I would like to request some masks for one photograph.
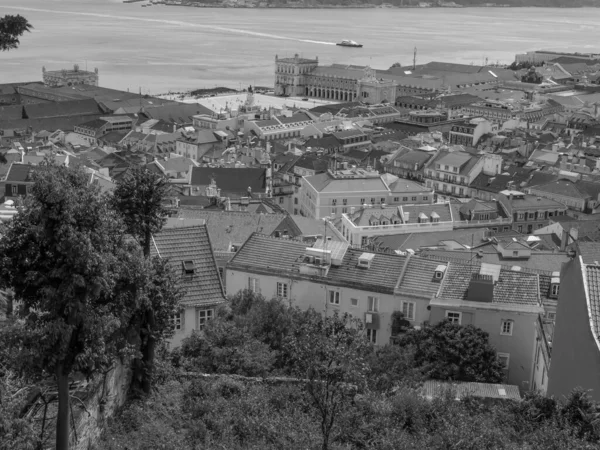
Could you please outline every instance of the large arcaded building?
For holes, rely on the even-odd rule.
[[[73,69],[71,70],[64,69],[55,71],[47,71],[45,67],[43,67],[43,81],[45,85],[51,87],[70,86],[83,84],[95,86],[98,86],[98,69],[95,68],[94,72],[84,70],[80,70],[79,65],[74,65]]]
[[[350,101],[359,101],[369,104],[376,104],[384,102],[394,103],[398,97],[414,95],[426,95],[438,92],[454,92],[477,85],[497,85],[507,81],[517,81],[515,74],[509,70],[493,67],[435,62],[413,67],[393,67],[387,70],[376,70],[366,66],[335,64],[320,67],[318,58],[312,59],[301,57],[297,54],[290,58],[275,57],[275,95],[282,95],[326,99],[343,102]]]

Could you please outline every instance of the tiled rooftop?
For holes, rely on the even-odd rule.
[[[440,287],[440,281],[434,279],[435,270],[441,264],[446,265],[445,262],[438,261],[412,256],[408,257],[406,268],[396,290],[402,294],[410,294],[422,296],[429,298],[437,292]]]
[[[180,303],[187,306],[208,305],[225,301],[220,278],[212,250],[209,236],[206,226],[194,226],[192,227],[166,228],[153,236],[153,244],[151,248],[151,253],[168,259],[171,265],[177,273],[181,274],[180,287],[186,292]],[[184,261],[193,261],[194,267],[194,274],[185,274],[182,267]]]
[[[273,238],[255,233],[246,242],[230,262],[228,267],[246,269],[272,274],[293,274],[300,276],[299,267],[308,245],[302,242],[286,239]],[[358,267],[358,258],[364,253],[362,250],[348,249],[339,267],[331,266],[327,276],[320,278],[321,282],[327,284],[349,286],[374,292],[382,292],[393,293],[396,284],[406,258],[402,256],[377,253],[368,269]]]
[[[594,336],[598,345],[600,345],[599,336],[600,338],[600,266],[596,265],[587,265],[586,268],[588,295],[588,312]]]
[[[32,176],[34,171],[39,170],[37,166],[33,166],[28,164],[13,163],[10,167],[6,177],[6,182],[33,182]]]
[[[537,274],[533,274],[502,269],[498,280],[494,286],[492,303],[524,305],[530,305],[535,306],[539,305],[539,283]],[[473,274],[479,273],[480,268],[479,264],[473,264],[449,263],[439,297],[446,300],[466,300],[469,286]]]

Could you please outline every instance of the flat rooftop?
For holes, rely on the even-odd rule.
[[[281,97],[254,93],[254,105],[264,108],[268,108],[272,107],[277,109],[281,109],[285,107],[290,108],[299,108],[310,109],[322,105],[332,104],[336,102],[330,102],[318,99],[310,99],[306,102],[300,97]],[[229,108],[236,110],[246,102],[247,93],[239,93],[241,94],[223,95],[213,97],[193,98],[187,98],[181,101],[185,103],[198,103],[216,112]]]

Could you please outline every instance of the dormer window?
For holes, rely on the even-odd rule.
[[[442,264],[441,264],[437,266],[434,273],[434,281],[438,281],[438,282],[442,280],[445,272],[446,270],[446,266]]]
[[[182,262],[183,268],[185,274],[193,274],[195,269],[194,266],[194,262],[190,260],[188,261],[184,261]]]
[[[552,275],[550,287],[550,291],[549,296],[552,298],[558,298],[559,293],[560,281],[560,272],[553,272]]]
[[[241,245],[239,244],[231,244],[231,252],[235,253],[240,249]]]
[[[370,268],[372,262],[375,256],[374,254],[370,253],[362,253],[359,258],[357,266],[361,268]]]

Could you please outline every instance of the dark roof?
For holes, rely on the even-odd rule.
[[[153,236],[153,245],[151,249],[152,254],[168,259],[175,271],[180,274],[180,287],[186,292],[180,304],[185,306],[208,305],[219,303],[225,301],[220,277],[214,257],[208,232],[206,226],[194,226],[192,227],[166,228],[159,233]],[[183,269],[183,264],[188,261],[192,261],[194,273],[188,274]]]
[[[320,138],[311,138],[306,141],[304,145],[305,148],[311,147],[312,148],[325,148],[323,149],[336,148],[341,147],[341,142],[334,135],[330,134],[325,134]]]
[[[152,107],[148,107],[144,109],[144,113],[147,117],[178,125],[188,124],[193,122],[192,116],[200,114],[213,114],[213,111],[200,104],[188,104],[181,103],[177,104],[170,104]],[[168,131],[172,133],[172,129]]]
[[[499,278],[493,289],[493,303],[528,305],[539,305],[539,282],[536,274],[527,273],[502,269],[500,272]],[[446,272],[439,297],[448,300],[466,300],[469,287],[473,274],[479,273],[481,267],[477,264],[470,264],[472,265],[450,262]]]
[[[470,94],[458,94],[454,95],[443,96],[436,99],[432,102],[443,103],[447,107],[451,108],[455,106],[468,105],[481,101],[481,98]]]
[[[213,210],[182,209],[179,213],[179,218],[190,219],[203,219],[208,228],[213,246],[213,250],[221,252],[229,251],[229,244],[243,245],[252,233],[256,232],[267,235],[271,235],[280,226],[287,216],[284,214],[256,214],[244,212],[221,211]],[[290,228],[294,227],[295,230],[289,229],[288,231],[292,233],[298,231],[294,235],[300,234],[300,230],[291,222]]]
[[[514,170],[509,170],[509,175],[504,175],[500,174],[493,176],[487,175],[482,172],[471,182],[470,187],[485,191],[498,193],[503,190],[507,189],[508,183],[513,182],[518,189],[522,183],[526,183],[531,175],[531,172],[535,169],[516,169]]]
[[[358,259],[364,252],[360,250],[348,248],[340,266],[331,266],[326,277],[318,277],[321,283],[348,287],[375,292],[393,293],[396,283],[407,257],[395,255],[376,253],[368,269],[358,267]],[[229,263],[228,267],[246,269],[253,271],[272,274],[277,273],[286,273],[288,276],[292,274],[300,277],[299,266],[306,252],[307,244],[302,242],[286,239],[274,238],[254,233],[250,237]]]
[[[0,107],[0,121],[9,120],[18,120],[23,118],[23,105],[4,105]]]
[[[586,199],[590,197],[590,195],[585,193],[580,190],[576,184],[569,180],[560,179],[562,180],[552,181],[552,182],[539,185],[532,185],[531,189],[541,192],[553,194],[559,194],[563,196],[568,197],[580,199]]]
[[[358,285],[365,289],[371,290],[375,292],[384,292],[393,293],[396,284],[406,260],[406,257],[393,254],[376,253],[368,269],[358,267],[358,262],[359,258],[364,252],[361,250],[348,248],[340,267],[332,266],[329,270],[327,278],[347,286]]]
[[[74,127],[94,119],[99,119],[101,115],[89,115],[85,116],[60,117],[52,118],[30,119],[19,119],[3,121],[0,121],[0,129],[7,130],[16,130],[27,129],[29,126],[34,132],[43,131],[54,131],[58,130],[67,131],[73,131]]]
[[[32,176],[35,171],[39,170],[40,167],[26,164],[13,163],[10,167],[6,176],[5,182],[33,182]]]
[[[26,118],[35,119],[44,118],[77,116],[96,115],[106,113],[98,105],[94,99],[83,99],[81,100],[77,100],[58,102],[46,103],[28,104],[24,105],[24,113]]]
[[[326,172],[329,166],[330,159],[326,157],[320,157],[316,155],[304,154],[298,158],[292,167],[299,167],[308,169],[313,170],[317,173]]]
[[[317,106],[309,110],[311,112],[319,115],[327,113],[336,114],[341,110],[345,108],[350,108],[362,105],[358,102],[350,102],[348,103],[337,103]]]
[[[80,127],[89,129],[96,130],[106,125],[108,122],[102,119],[98,118],[78,125]]]
[[[195,186],[202,186],[209,185],[213,176],[216,181],[217,187],[224,193],[238,194],[241,196],[247,196],[249,186],[253,194],[264,193],[266,186],[266,169],[258,168],[222,168],[192,167],[191,184]]]

